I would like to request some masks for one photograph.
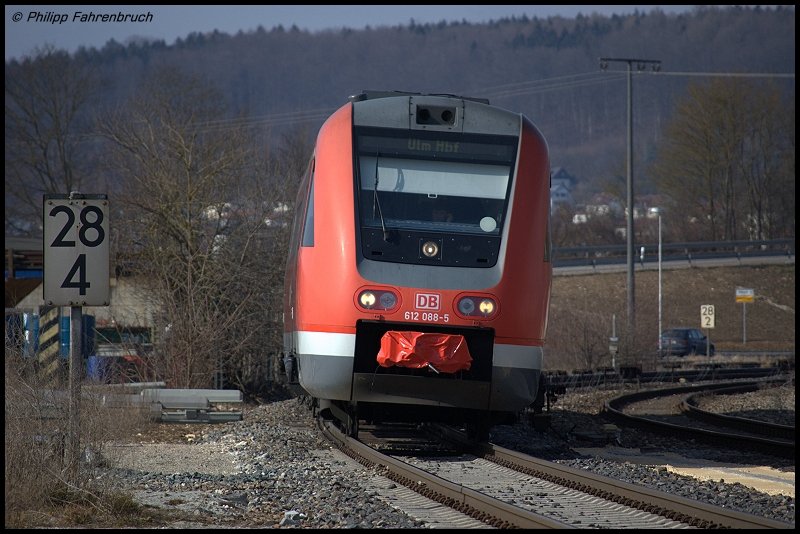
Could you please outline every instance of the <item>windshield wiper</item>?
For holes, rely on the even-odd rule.
[[[378,173],[379,153],[376,153],[375,178],[374,186],[373,193],[374,191],[373,202],[373,220],[376,215],[376,207],[377,209],[377,213],[380,218],[384,241],[389,243],[389,232],[387,231],[379,200],[378,192],[379,178]]]

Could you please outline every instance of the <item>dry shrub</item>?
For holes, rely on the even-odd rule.
[[[80,443],[81,459],[76,469],[72,469],[65,456],[69,418],[69,392],[63,383],[54,388],[37,377],[35,362],[23,356],[17,348],[6,344],[5,371],[5,525],[23,527],[51,524],[51,518],[60,509],[63,514],[83,514],[78,509],[85,508],[96,511],[103,508],[102,501],[95,493],[100,489],[92,485],[92,474],[97,462],[103,458],[105,443],[131,434],[146,421],[146,412],[123,402],[111,403],[109,393],[95,388],[83,387],[80,409]]]

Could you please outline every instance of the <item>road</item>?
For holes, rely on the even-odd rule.
[[[662,270],[668,270],[683,269],[695,267],[719,267],[749,265],[773,265],[780,264],[795,265],[795,256],[785,256],[740,257],[696,259],[688,260],[687,259],[662,261]],[[620,263],[611,264],[585,265],[554,267],[554,275],[581,275],[603,273],[627,272],[627,261],[623,258]],[[634,264],[635,272],[648,270],[652,271],[658,269],[658,261],[647,261],[643,263],[637,260]]]

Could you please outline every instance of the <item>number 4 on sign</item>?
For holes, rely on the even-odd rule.
[[[711,329],[715,327],[715,320],[714,305],[701,305],[701,328],[706,328]]]

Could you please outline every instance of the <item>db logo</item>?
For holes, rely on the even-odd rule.
[[[425,310],[440,310],[440,294],[433,294],[417,293],[415,300],[415,308]]]

